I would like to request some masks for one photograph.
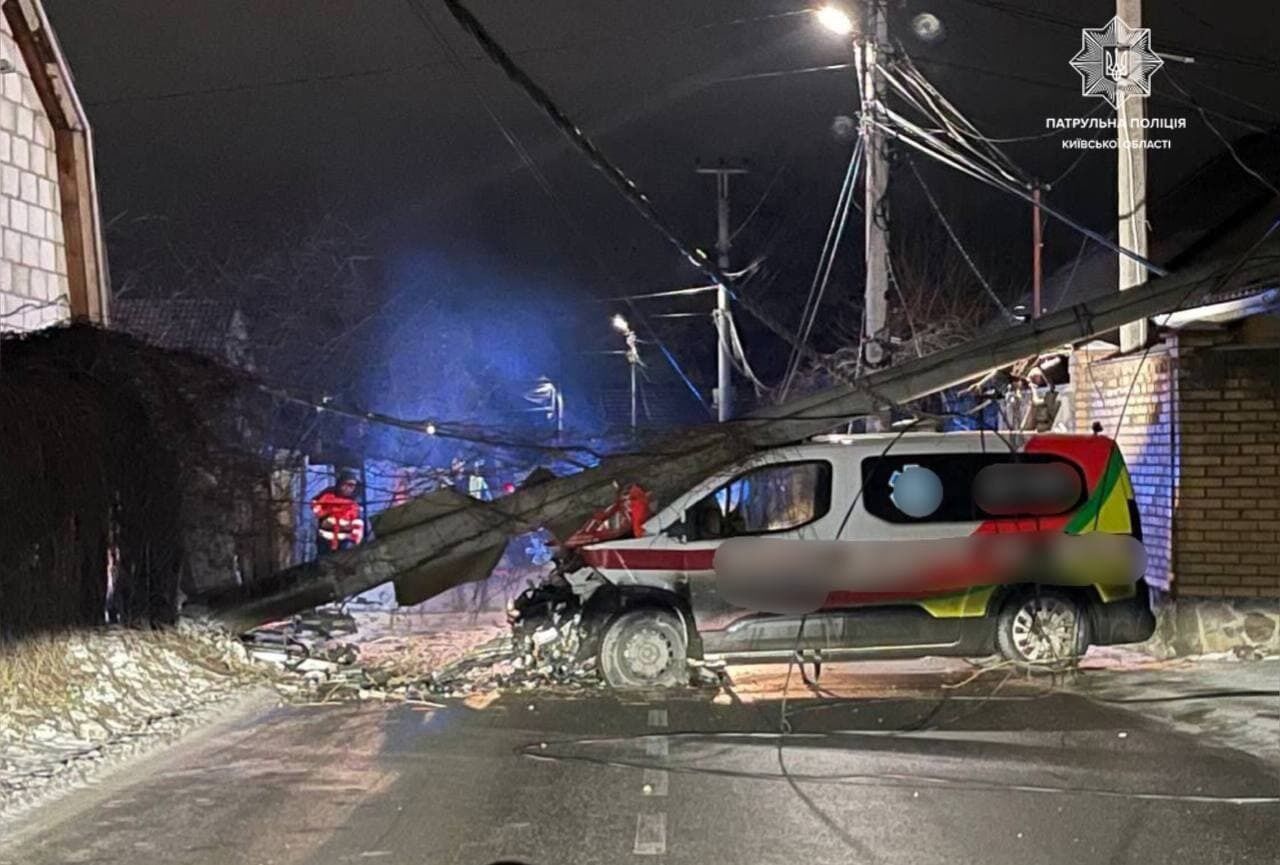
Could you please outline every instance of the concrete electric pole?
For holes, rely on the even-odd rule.
[[[881,47],[888,43],[887,20],[882,0],[866,0],[862,3],[863,13],[862,24],[854,45],[858,68],[861,99],[861,129],[865,145],[865,304],[863,338],[863,359],[869,368],[879,367],[887,360],[882,342],[887,338],[887,315],[889,234],[887,141],[878,124],[883,122],[884,83],[878,67]]]
[[[1146,209],[1146,169],[1145,132],[1141,125],[1145,115],[1145,101],[1141,95],[1119,91],[1117,95],[1118,210],[1118,242],[1124,248],[1146,259],[1148,252]],[[1124,291],[1142,287],[1147,281],[1147,267],[1126,256],[1119,256],[1118,289]],[[1120,333],[1120,346],[1122,353],[1145,347],[1149,337],[1149,322],[1145,318],[1122,326]],[[1130,28],[1142,27],[1142,0],[1116,0],[1116,16]],[[1135,58],[1130,57],[1128,48],[1120,47],[1115,52],[1115,77],[1118,82],[1133,74]]]
[[[728,317],[730,313],[727,286],[720,284],[717,291],[717,307],[714,315],[718,341],[717,362],[717,390],[716,394],[717,416],[719,422],[726,422],[731,416],[732,394],[729,322]],[[731,248],[730,231],[730,176],[748,173],[746,168],[727,166],[723,160],[715,167],[698,167],[696,173],[714,175],[717,183],[717,217],[718,231],[717,240],[718,266],[721,271],[727,273],[730,265],[729,253]]]
[[[1042,191],[1042,187],[1037,183],[1032,190],[1033,203],[1032,210],[1032,303],[1031,318],[1039,318],[1042,313],[1043,247],[1043,235],[1042,216],[1040,203]]]

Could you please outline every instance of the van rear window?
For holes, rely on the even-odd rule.
[[[1068,513],[1079,507],[1088,495],[1082,470],[1068,459],[1050,454],[966,453],[890,454],[867,457],[861,463],[863,505],[870,514],[891,523],[966,522],[997,518],[1044,517]]]

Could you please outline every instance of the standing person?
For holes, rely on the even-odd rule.
[[[317,520],[317,553],[321,555],[353,547],[363,542],[364,528],[361,506],[355,497],[358,484],[358,474],[349,470],[340,472],[337,485],[325,489],[312,499],[311,508]]]

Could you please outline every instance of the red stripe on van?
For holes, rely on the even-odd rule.
[[[640,571],[645,570],[684,571],[709,571],[713,569],[715,549],[653,548],[586,548],[580,551],[585,564],[598,568]]]

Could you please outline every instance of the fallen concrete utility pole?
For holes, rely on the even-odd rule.
[[[521,490],[491,502],[480,502],[449,490],[435,492],[388,511],[374,519],[375,540],[364,546],[292,568],[255,587],[254,597],[232,594],[202,599],[216,617],[234,627],[245,627],[352,595],[394,579],[400,603],[416,603],[457,585],[487,577],[511,536],[543,526],[560,535],[577,528],[595,510],[612,502],[620,485],[638,482],[651,490],[660,505],[696,481],[760,448],[792,443],[836,428],[853,418],[909,402],[975,378],[1029,356],[1068,344],[1087,341],[1132,321],[1172,312],[1224,288],[1260,287],[1280,283],[1280,238],[1268,238],[1242,259],[1238,254],[1152,281],[1144,291],[1118,293],[978,337],[966,343],[871,374],[854,382],[781,404],[729,423],[699,427],[657,438],[634,452],[607,458],[596,467]]]

